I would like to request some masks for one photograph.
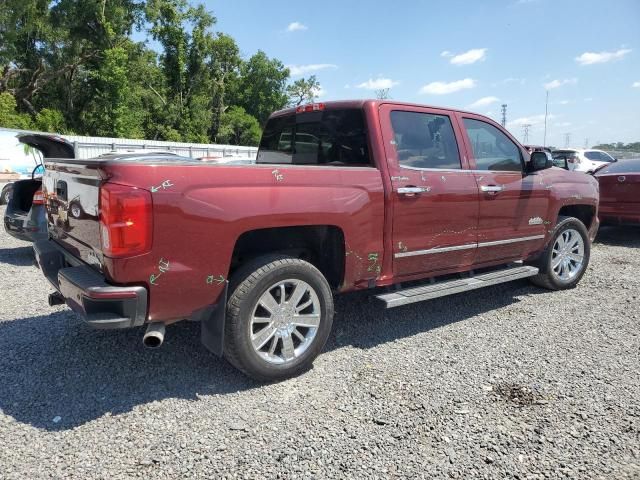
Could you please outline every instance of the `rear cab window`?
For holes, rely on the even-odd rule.
[[[393,141],[395,145],[399,167],[422,169],[462,169],[459,150],[450,118],[445,115],[409,111],[395,110],[390,112],[390,119],[394,137]]]
[[[362,167],[372,166],[369,150],[367,133],[363,111],[358,108],[346,108],[287,114],[269,119],[264,130],[257,157],[257,164],[287,164],[292,165]]]

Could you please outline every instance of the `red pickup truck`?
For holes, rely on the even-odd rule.
[[[147,325],[143,343],[151,347],[161,345],[167,325],[184,319],[201,320],[203,345],[249,375],[260,380],[274,380],[294,375],[308,368],[327,340],[333,320],[333,294],[367,288],[387,308],[527,277],[549,290],[575,287],[588,266],[591,242],[597,231],[598,183],[591,177],[554,168],[544,152],[528,153],[509,133],[491,119],[469,112],[388,101],[344,101],[307,105],[274,113],[266,124],[255,165],[216,165],[182,157],[157,155],[117,155],[90,160],[47,159],[43,188],[47,199],[49,239],[34,244],[38,264],[57,291],[49,296],[50,304],[65,303],[97,328],[123,328]]]

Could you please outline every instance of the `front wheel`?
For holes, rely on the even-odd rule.
[[[323,274],[311,264],[299,259],[282,256],[266,256],[257,259],[239,271],[232,280],[233,292],[228,301],[225,331],[225,356],[230,363],[247,375],[260,381],[275,381],[294,376],[309,368],[325,344],[331,329],[334,309],[331,290]]]
[[[591,246],[587,229],[579,219],[572,217],[561,217],[555,229],[551,240],[542,254],[537,265],[540,270],[539,274],[531,278],[532,283],[541,287],[553,290],[561,290],[575,287],[585,273],[589,263]]]

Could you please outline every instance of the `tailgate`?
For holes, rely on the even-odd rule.
[[[43,191],[45,195],[50,236],[64,248],[74,255],[98,269],[101,269],[102,253],[100,247],[100,236],[98,212],[99,188],[102,182],[101,171],[96,163],[89,161],[85,163],[78,161],[47,159],[46,168],[43,178]]]

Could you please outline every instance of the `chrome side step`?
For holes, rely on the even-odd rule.
[[[387,308],[391,308],[440,297],[477,289],[510,281],[530,277],[536,275],[539,271],[537,267],[517,265],[467,278],[443,281],[378,295],[375,298],[383,302]]]

